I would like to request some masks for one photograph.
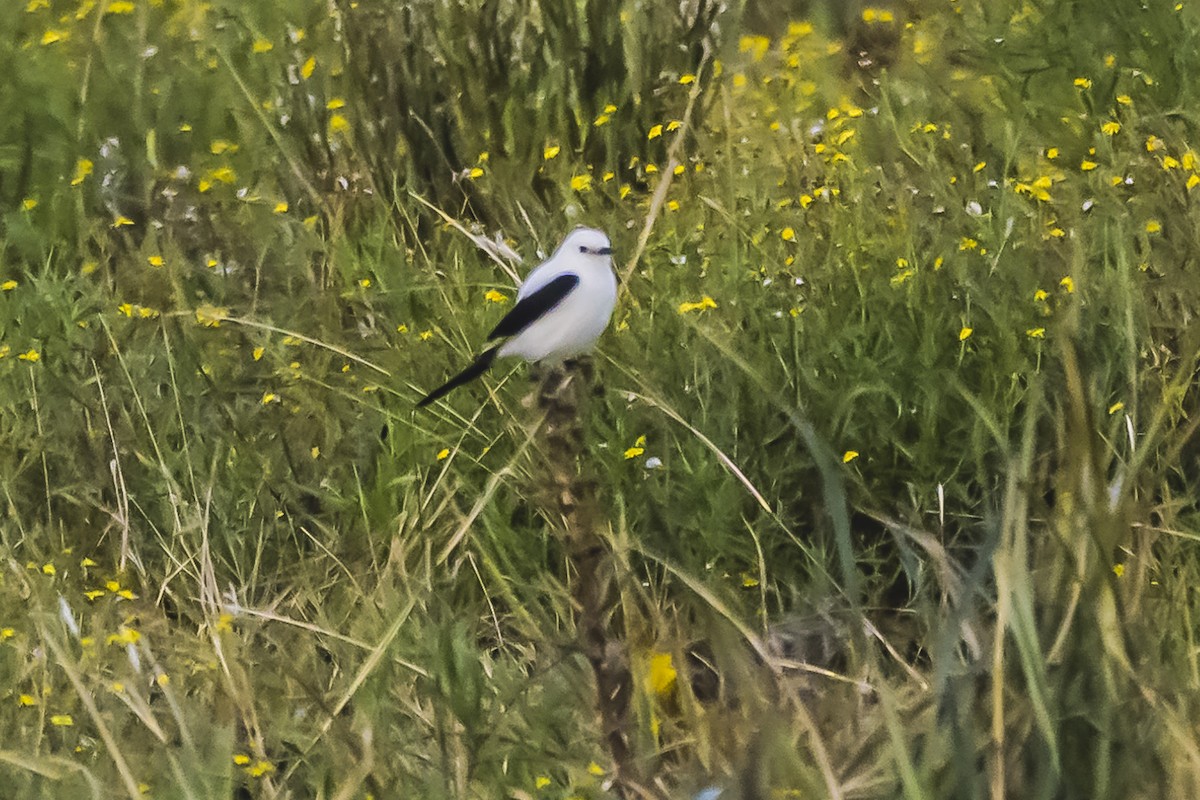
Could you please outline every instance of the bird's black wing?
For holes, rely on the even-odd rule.
[[[516,335],[557,305],[573,290],[580,284],[579,275],[564,273],[522,299],[504,316],[488,336],[489,341],[497,338]]]

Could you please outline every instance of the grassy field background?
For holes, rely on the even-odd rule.
[[[0,436],[0,796],[16,798],[684,797],[712,785],[729,798],[1192,798],[1200,796],[1200,570],[1199,233],[1200,13],[1193,3],[912,0],[900,4],[547,2],[21,0],[0,11]],[[515,281],[577,223],[604,228],[615,242],[623,296],[597,354],[584,467],[594,478],[621,599],[611,618],[634,677],[629,734],[641,779],[634,788],[615,781],[588,666],[576,648],[569,569],[545,489],[544,451],[526,369],[503,370],[419,414],[412,403],[467,361],[513,298]]]

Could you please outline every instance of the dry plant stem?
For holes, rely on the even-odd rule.
[[[537,405],[546,414],[542,430],[551,495],[550,508],[559,520],[571,575],[571,593],[575,609],[578,642],[594,673],[597,691],[597,706],[603,729],[604,741],[615,766],[614,790],[623,798],[643,794],[630,745],[629,730],[631,675],[625,647],[613,629],[617,598],[614,591],[613,562],[602,534],[595,480],[588,475],[584,458],[585,411],[590,389],[590,364],[551,369],[544,377],[538,390]]]

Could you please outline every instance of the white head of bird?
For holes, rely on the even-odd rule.
[[[557,363],[590,351],[608,325],[616,302],[617,284],[613,269],[611,244],[607,234],[597,229],[579,227],[568,234],[550,258],[531,271],[519,288],[516,304],[499,322],[489,335],[488,340],[505,339],[501,343],[486,350],[467,368],[421,400],[418,407],[429,404],[461,385],[482,375],[497,357],[519,357],[528,362]]]

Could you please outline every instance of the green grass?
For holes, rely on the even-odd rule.
[[[595,358],[599,390],[584,423],[621,601],[613,617],[634,672],[630,737],[648,793],[675,798],[716,783],[732,797],[1180,798],[1200,795],[1196,581],[1200,580],[1197,204],[1200,15],[1186,2],[1125,12],[1094,2],[813,4],[803,13],[773,1],[677,11],[675,4],[196,2],[182,0],[82,3],[32,1],[0,7],[0,234],[0,781],[12,797],[616,797],[588,665],[576,647],[569,564],[546,491],[546,455],[525,369],[503,370],[419,414],[412,403],[470,357],[513,296],[511,272],[471,238],[500,236],[531,265],[579,222],[611,233],[624,283],[618,310]]]

